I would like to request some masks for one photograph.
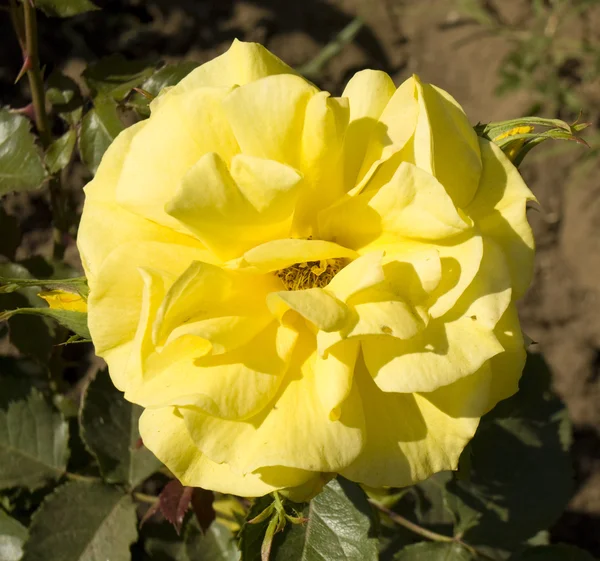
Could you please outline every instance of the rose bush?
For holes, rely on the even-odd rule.
[[[524,210],[533,197],[515,168],[496,145],[477,136],[459,105],[447,93],[412,76],[397,89],[385,73],[367,70],[354,75],[339,99],[323,93],[259,45],[235,42],[227,53],[202,66],[153,101],[151,117],[123,131],[106,153],[95,178],[88,186],[78,243],[89,284],[89,326],[97,353],[106,359],[113,381],[127,399],[144,407],[140,428],[144,443],[185,484],[248,497],[286,488],[295,499],[312,495],[333,472],[372,486],[406,486],[443,469],[455,469],[461,451],[474,434],[482,414],[516,391],[526,355],[514,303],[527,289],[532,273],[533,241]]]

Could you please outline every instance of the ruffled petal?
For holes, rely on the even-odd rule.
[[[341,330],[348,320],[349,312],[347,306],[325,290],[320,288],[311,288],[302,290],[273,292],[267,296],[267,304],[274,316],[281,320],[289,310],[293,310],[312,323],[319,329],[327,332]]]
[[[197,260],[209,261],[210,257],[205,250],[166,243],[146,241],[123,243],[106,258],[91,288],[88,303],[88,324],[94,343],[96,353],[107,361],[113,381],[118,388],[123,390],[127,383],[125,373],[131,350],[131,344],[138,329],[143,300],[144,282],[138,270],[142,268],[158,271],[167,271],[174,279],[187,268],[190,262]]]
[[[140,419],[140,433],[146,447],[152,451],[185,486],[200,487],[223,493],[247,497],[258,497],[282,488],[304,485],[315,477],[314,473],[298,469],[275,466],[262,471],[241,475],[225,464],[215,463],[202,454],[194,444],[185,426],[183,419],[176,408],[166,407],[158,409],[146,409]]]
[[[304,178],[302,190],[294,216],[293,235],[297,237],[317,236],[314,226],[315,222],[314,218],[319,210],[331,204],[344,194],[345,190],[342,165],[343,145],[349,118],[348,100],[344,98],[331,98],[327,92],[319,92],[310,99],[307,105],[302,136],[300,168]]]
[[[241,256],[244,251],[271,239],[288,236],[301,175],[288,166],[272,161],[245,155],[238,155],[232,158],[230,169],[219,155],[211,152],[205,155],[187,171],[174,195],[165,206],[166,213],[175,219],[187,230],[194,234],[217,255],[225,260]]]
[[[341,96],[349,99],[350,111],[350,121],[346,133],[344,148],[344,183],[347,191],[356,184],[358,173],[362,166],[368,144],[378,125],[378,119],[396,90],[395,86],[391,78],[385,72],[370,70],[364,70],[355,74],[348,83]]]
[[[391,337],[379,337],[375,339],[366,339],[362,344],[365,362],[376,383],[383,391],[404,393],[433,391],[474,373],[491,358],[504,350],[493,331],[470,317],[464,316],[453,321],[434,320],[426,328],[411,339],[403,340]]]
[[[360,191],[364,185],[383,163],[390,159],[394,154],[398,154],[411,140],[415,130],[419,110],[416,93],[416,83],[414,78],[410,78],[401,84],[389,100],[378,119],[378,122],[371,135],[360,170],[356,179],[356,191]]]
[[[430,394],[385,393],[379,389],[363,366],[358,365],[355,371],[355,379],[358,386],[365,413],[366,439],[362,453],[352,464],[339,472],[345,477],[374,487],[402,487],[411,485],[439,471],[456,469],[459,457],[464,447],[475,433],[481,412],[487,400],[489,389],[489,373],[485,368],[480,372]]]
[[[157,223],[187,234],[188,230],[164,211],[165,203],[173,197],[186,173],[206,153],[215,152],[228,163],[239,150],[221,103],[231,90],[227,88],[203,88],[176,96],[170,96],[169,102],[161,104],[161,110],[154,113],[145,126],[133,139],[117,187],[117,200],[124,207]]]
[[[270,402],[280,386],[294,346],[294,340],[288,340],[287,348],[283,349],[277,340],[279,327],[275,321],[248,342],[228,353],[213,356],[206,354],[202,356],[200,344],[197,337],[182,337],[167,347],[161,352],[149,357],[144,364],[144,380],[126,392],[126,398],[145,407],[192,406],[209,415],[225,419],[241,420],[251,417],[259,412]]]
[[[246,252],[238,265],[242,267],[250,267],[262,272],[266,272],[280,270],[295,264],[338,258],[354,258],[358,255],[352,250],[332,242],[319,240],[291,239],[280,239],[262,244]]]
[[[463,208],[472,200],[476,192],[482,169],[482,165],[478,137],[459,104],[446,92],[430,84],[422,84],[415,75],[415,83],[418,100],[419,110],[414,139],[414,162],[422,169],[435,176],[445,188],[457,207]]]
[[[116,202],[116,190],[123,166],[133,140],[139,132],[143,130],[148,121],[143,121],[124,130],[109,147],[95,177],[85,188],[86,200],[79,228],[77,243],[88,281],[92,286],[105,258],[124,241],[159,241],[181,245],[195,246],[201,249],[201,244],[195,239],[159,225],[125,209]]]
[[[286,378],[273,402],[258,415],[243,422],[226,421],[207,416],[191,408],[181,409],[192,439],[201,451],[214,461],[227,463],[236,471],[246,473],[269,466],[284,466],[323,472],[336,472],[353,461],[362,448],[364,423],[358,390],[353,386],[345,400],[339,420],[330,420],[330,412],[322,405],[316,382],[315,362],[316,358],[314,338],[308,331],[303,330],[294,351]]]
[[[315,365],[315,381],[318,395],[325,410],[329,412],[329,419],[334,421],[339,419],[341,414],[341,406],[350,393],[352,386],[354,369],[360,346],[358,341],[344,341],[329,350],[327,357],[318,356]]]
[[[223,107],[242,152],[247,155],[278,161],[301,171],[303,129],[307,104],[318,90],[302,78],[286,74],[269,77],[249,83],[232,91],[223,102]]]
[[[399,166],[389,182],[377,189],[370,189],[369,183],[359,195],[347,198],[320,213],[319,218],[320,228],[324,235],[343,245],[357,250],[371,243],[377,244],[377,240],[383,236],[388,240],[391,236],[432,240],[453,236],[466,230],[470,227],[459,214],[441,184],[431,175],[421,170],[417,166],[404,162]]]
[[[466,211],[475,221],[480,230],[499,244],[506,256],[506,260],[510,269],[515,299],[521,298],[530,284],[533,274],[533,266],[535,245],[532,231],[526,216],[526,202],[537,200],[524,182],[518,171],[498,146],[487,140],[479,138],[483,165],[483,171],[476,196]]]

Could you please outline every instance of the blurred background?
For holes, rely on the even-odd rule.
[[[553,370],[555,390],[567,403],[574,426],[575,493],[568,510],[551,531],[554,540],[577,544],[600,555],[600,177],[598,170],[600,99],[600,0],[103,0],[95,0],[102,10],[63,20],[39,16],[40,54],[47,75],[56,68],[78,81],[85,64],[116,52],[130,59],[203,62],[225,51],[234,38],[262,43],[293,67],[300,69],[318,85],[338,96],[351,75],[362,68],[386,70],[398,84],[413,73],[449,91],[462,104],[473,124],[534,114],[573,122],[580,116],[593,124],[583,135],[590,145],[589,150],[569,142],[543,145],[527,157],[520,170],[540,202],[541,211],[530,210],[538,248],[534,283],[520,306],[525,333],[537,343],[531,349],[543,353]],[[0,245],[20,261],[51,253],[50,214],[44,191],[5,196],[0,224]],[[22,63],[19,45],[13,37],[8,16],[0,12],[0,104],[20,108],[29,102],[26,80],[13,84]],[[90,178],[82,165],[69,166],[67,184],[74,206],[82,205],[82,185]],[[17,218],[24,235],[18,246],[12,247],[2,231]],[[80,349],[69,350],[75,370],[89,367]],[[79,267],[73,239],[66,253],[69,264]]]

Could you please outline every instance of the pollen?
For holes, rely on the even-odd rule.
[[[349,261],[343,258],[333,258],[325,260],[297,263],[286,268],[276,271],[276,276],[281,279],[287,290],[303,290],[317,287],[322,288],[328,285],[333,278]]]

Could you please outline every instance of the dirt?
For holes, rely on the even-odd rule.
[[[399,83],[413,72],[449,91],[462,104],[473,123],[522,116],[532,104],[531,94],[524,90],[500,98],[495,94],[499,65],[511,47],[503,37],[480,33],[477,25],[464,21],[453,0],[304,0],[298,3],[285,0],[202,0],[110,1],[98,2],[106,11],[63,23],[60,30],[40,24],[45,62],[77,75],[85,61],[116,51],[131,57],[148,56],[175,59],[183,57],[202,62],[225,50],[234,37],[261,42],[294,67],[312,59],[335,33],[360,14],[366,23],[354,42],[326,67],[316,83],[335,94],[341,93],[344,83],[355,71],[367,67],[384,69]],[[553,530],[553,538],[578,544],[600,554],[600,538],[597,531],[600,514],[600,326],[600,235],[600,188],[597,163],[582,164],[582,147],[560,147],[545,145],[525,162],[521,171],[540,202],[541,209],[530,213],[538,248],[534,283],[519,306],[525,331],[537,344],[534,348],[544,353],[552,368],[555,389],[567,403],[575,430],[574,449],[578,488],[567,512]],[[13,44],[0,58],[0,98],[16,106],[28,99],[25,90],[16,93],[9,80],[19,69],[18,51]],[[38,228],[21,252],[35,251],[44,241],[44,226],[49,216],[37,214],[19,199],[23,215]],[[530,15],[530,1],[508,0],[494,4],[508,21],[525,21]],[[584,86],[585,99],[597,104],[600,90]]]

